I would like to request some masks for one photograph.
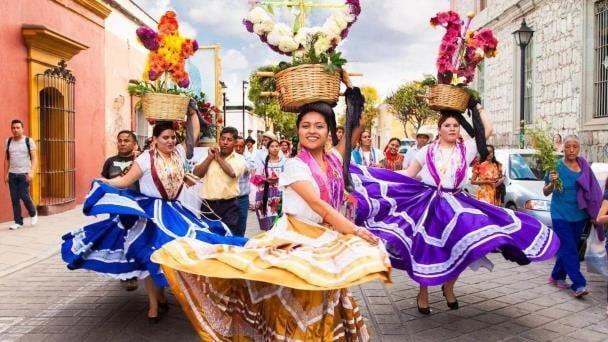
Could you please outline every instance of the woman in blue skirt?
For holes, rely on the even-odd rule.
[[[145,151],[136,159],[128,173],[123,176],[111,179],[101,179],[94,182],[91,190],[84,203],[83,210],[86,215],[110,214],[110,218],[84,227],[65,235],[62,247],[62,256],[69,269],[86,269],[118,279],[127,279],[135,277],[144,279],[149,299],[148,319],[152,323],[158,322],[161,314],[168,309],[164,289],[168,284],[158,265],[150,261],[151,254],[166,243],[181,237],[190,237],[211,243],[242,245],[246,242],[245,238],[230,236],[230,232],[221,221],[200,217],[181,203],[187,203],[187,196],[197,195],[185,187],[184,179],[187,162],[184,145],[177,144],[175,128],[171,122],[158,122],[153,129],[153,148]],[[140,193],[125,189],[130,185],[139,180]]]

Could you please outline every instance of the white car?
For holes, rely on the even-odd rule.
[[[502,165],[503,172],[505,177],[504,183],[506,187],[506,194],[504,200],[504,206],[507,208],[527,213],[535,217],[551,228],[550,205],[551,196],[544,196],[542,190],[544,186],[544,173],[536,155],[536,151],[532,149],[496,149],[495,154],[496,158]],[[465,191],[474,196],[478,186],[470,184],[472,172],[470,167],[467,174],[467,180],[464,187]]]

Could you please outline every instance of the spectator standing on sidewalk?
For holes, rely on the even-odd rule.
[[[210,210],[224,222],[235,236],[243,236],[245,231],[240,231],[238,226],[239,218],[239,207],[238,198],[240,193],[239,186],[239,178],[245,171],[246,167],[245,158],[235,151],[235,145],[238,135],[238,131],[233,127],[226,127],[221,131],[219,147],[213,147],[209,148],[207,157],[195,167],[193,172],[196,176],[201,177],[203,183],[200,190],[200,195],[203,200],[201,210],[204,214]]]
[[[246,153],[246,140],[242,137],[238,136],[234,150],[245,158],[246,168],[244,172],[239,179],[239,195],[238,199],[239,209],[239,221],[237,226],[238,231],[245,233],[249,206],[249,197],[251,190],[251,185],[250,181],[251,175],[255,170],[255,161],[253,155]]]
[[[38,220],[36,209],[29,193],[29,189],[37,164],[36,146],[34,140],[28,137],[23,134],[23,125],[22,121],[16,119],[11,122],[11,127],[12,137],[8,138],[5,143],[5,160],[4,167],[5,183],[9,184],[10,193],[13,210],[14,222],[8,229],[15,230],[23,227],[23,220],[20,201],[22,200],[30,216],[30,225],[35,226]]]
[[[580,270],[580,263],[578,253],[578,245],[585,227],[591,219],[595,219],[600,209],[602,194],[599,184],[586,160],[579,156],[580,144],[578,137],[570,135],[565,138],[563,147],[564,157],[558,163],[556,171],[548,173],[545,177],[545,185],[542,191],[546,197],[552,194],[550,210],[553,230],[559,237],[560,243],[555,265],[549,279],[550,284],[563,289],[569,287],[576,298],[580,298],[588,294],[586,286],[586,280]],[[559,179],[563,185],[561,190],[554,188]],[[571,286],[566,283],[566,275],[572,282]]]
[[[126,175],[138,154],[138,145],[136,137],[132,131],[126,130],[122,130],[117,135],[117,148],[118,154],[107,159],[104,164],[102,169],[101,176],[106,179],[111,179]],[[121,282],[125,284],[127,291],[133,291],[138,289],[138,277],[133,277],[126,280],[121,280]],[[139,182],[137,180],[126,188],[138,192],[139,192]],[[122,223],[124,227],[131,227],[137,218],[136,216],[128,217],[134,221],[129,224]]]

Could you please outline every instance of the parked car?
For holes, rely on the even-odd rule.
[[[402,139],[401,140],[401,145],[399,151],[399,153],[403,154],[407,153],[407,152],[411,146],[412,146],[417,142],[413,139],[408,138],[404,138]]]
[[[506,194],[504,200],[504,206],[510,209],[524,212],[538,219],[551,228],[550,205],[551,196],[545,197],[542,191],[544,184],[544,173],[540,164],[535,150],[531,149],[497,149],[495,152],[496,159],[502,164],[505,178]],[[469,167],[467,182],[464,187],[466,192],[474,195],[478,187],[471,184],[470,180],[472,172]]]

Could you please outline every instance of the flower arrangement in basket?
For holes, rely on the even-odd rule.
[[[471,22],[475,15],[472,11],[468,14],[466,22],[462,21],[458,13],[451,11],[438,13],[435,17],[431,18],[430,22],[433,27],[443,26],[446,30],[439,48],[439,52],[436,64],[437,68],[437,84],[431,86],[427,96],[430,108],[434,110],[450,110],[462,112],[466,109],[472,91],[467,87],[473,80],[477,66],[486,58],[496,57],[498,42],[490,28],[484,28],[477,30],[469,30]]]
[[[223,124],[223,119],[221,115],[221,112],[217,107],[206,101],[206,95],[202,92],[193,96],[193,98],[196,102],[200,115],[200,120],[199,118],[201,133],[201,139],[203,143],[208,142],[216,143],[217,131],[218,127]]]
[[[144,115],[148,120],[157,120],[180,121],[184,120],[190,98],[187,88],[190,82],[188,73],[185,69],[185,61],[198,50],[198,44],[196,40],[185,38],[179,34],[179,25],[174,11],[168,11],[162,16],[158,26],[158,32],[147,26],[139,27],[136,31],[137,37],[146,49],[150,50],[143,77],[143,81],[130,82],[129,91],[132,95],[142,96],[142,104]]]
[[[311,102],[322,101],[335,106],[339,98],[342,66],[347,62],[335,48],[348,34],[349,29],[356,20],[361,11],[359,0],[347,0],[342,3],[311,3],[303,1],[286,1],[282,2],[259,0],[252,2],[253,6],[243,23],[248,31],[254,33],[275,52],[292,57],[291,62],[282,62],[271,72],[261,72],[257,75],[264,77],[274,77],[276,92],[267,95],[278,95],[281,109],[287,112],[297,112],[301,106]],[[338,10],[329,16],[322,26],[306,27],[306,12],[313,7],[326,8],[337,8]],[[274,17],[274,8],[278,5],[286,5],[296,12],[296,19],[291,27],[286,24],[275,22]]]

